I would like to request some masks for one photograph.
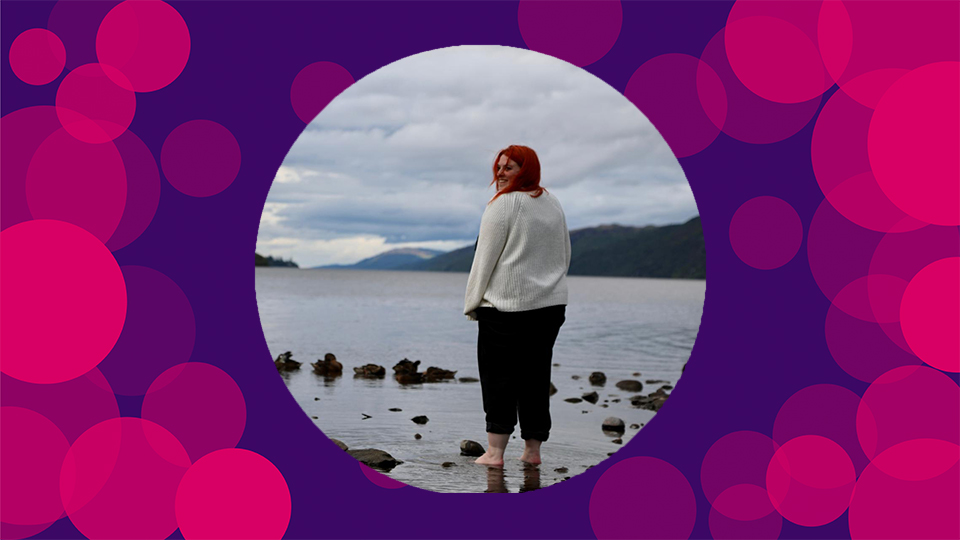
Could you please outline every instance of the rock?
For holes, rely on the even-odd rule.
[[[469,377],[461,377],[457,380],[462,383],[474,383],[479,382],[479,378]]]
[[[622,445],[623,443],[622,439],[620,438],[615,438],[617,439],[613,439],[611,442],[615,444]]]
[[[316,397],[315,396],[314,401],[320,401],[320,398],[318,397]]]
[[[418,433],[415,433],[414,437],[417,441],[418,440],[422,439],[422,435]]]
[[[597,403],[599,399],[599,396],[597,392],[593,392],[586,394],[582,395],[582,399],[593,404]]]
[[[604,373],[599,371],[597,372],[593,372],[589,377],[589,381],[592,385],[599,386],[603,386],[606,381],[606,377]]]
[[[637,380],[623,380],[616,383],[616,387],[624,391],[633,393],[637,392],[641,392],[643,387],[641,382]]]
[[[621,432],[621,433],[625,431],[625,425],[623,420],[619,418],[615,417],[607,417],[603,422],[601,427],[605,431]]]
[[[391,412],[402,412],[402,409],[398,408],[391,408],[387,410]]]
[[[323,360],[319,360],[315,363],[312,363],[313,370],[316,374],[331,377],[333,377],[342,375],[342,364],[337,361],[335,355],[331,353],[326,353]]]
[[[590,412],[587,410],[582,410],[581,413],[583,414],[587,414]]]
[[[336,439],[330,438],[331,443],[332,442],[342,449],[342,450],[347,451],[348,449],[347,445],[341,441]]]
[[[444,380],[454,379],[456,371],[451,371],[432,366],[427,368],[427,369],[424,373],[423,381],[428,383],[437,382]]]
[[[553,367],[560,367],[560,364],[558,363],[552,363]]]
[[[373,417],[372,416],[365,413],[361,413],[362,417],[362,420],[368,419]]]
[[[424,374],[422,373],[396,373],[394,377],[397,382],[403,385],[420,384],[423,382]]]
[[[635,423],[629,426],[631,430],[632,429],[639,429],[640,427],[641,426]]]
[[[567,398],[564,400],[565,402],[574,403],[579,403],[583,401],[581,398],[571,397],[573,398]]]
[[[350,455],[367,466],[385,471],[389,471],[402,462],[396,459],[388,453],[382,450],[376,449],[357,449],[355,450],[346,450]]]
[[[393,369],[396,374],[405,373],[415,373],[418,371],[418,367],[420,363],[420,360],[413,362],[405,358],[404,358],[395,365]]]
[[[313,416],[310,418],[315,419],[319,419],[319,417],[317,416]]]
[[[647,380],[646,379],[645,384],[651,385],[656,384],[663,384],[668,383],[668,381],[662,380]]]
[[[614,452],[611,452],[607,453],[607,456],[612,456],[616,453]]]
[[[550,391],[549,395],[551,396],[557,393],[557,390],[554,384],[551,381],[550,386]]]
[[[619,403],[621,400],[619,398],[615,398],[610,401],[613,403]]]
[[[452,462],[445,462],[441,464],[442,467],[447,468],[456,466],[456,463]]]
[[[353,368],[355,372],[355,377],[366,378],[384,378],[386,373],[385,368],[375,364],[367,364],[363,366]]]
[[[666,390],[670,390],[674,389],[674,386],[672,385],[667,384],[662,386],[662,389]]]
[[[412,418],[411,420],[415,423],[419,425],[422,425],[426,424],[429,420],[427,416],[423,415],[419,415]]]
[[[302,363],[294,360],[292,360],[292,351],[286,351],[278,356],[275,361],[275,365],[278,371],[291,371],[300,369]]]
[[[554,471],[562,474],[568,472],[568,468],[564,467],[560,467],[555,469],[554,470]]]
[[[669,395],[663,388],[659,388],[658,390],[646,396],[641,395],[632,397],[631,402],[632,405],[639,408],[656,412],[661,408],[669,396]]]
[[[468,440],[461,440],[460,447],[461,455],[471,456],[478,457],[484,454],[485,452],[484,448],[478,443],[474,441]]]
[[[632,376],[636,377],[640,377],[641,375],[641,373],[639,372],[636,372],[632,373]]]
[[[603,408],[607,408],[610,406],[607,404],[601,404],[600,407]]]
[[[571,379],[575,380],[579,380],[580,378],[580,376],[578,375],[575,375],[571,376]]]

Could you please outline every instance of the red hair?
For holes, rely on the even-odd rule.
[[[493,178],[491,185],[496,184],[498,163],[501,156],[506,156],[508,161],[513,160],[520,168],[518,174],[501,190],[497,192],[491,200],[495,200],[499,195],[515,191],[531,192],[532,197],[538,197],[546,190],[540,186],[540,163],[536,152],[529,147],[518,145],[511,145],[498,152],[493,164]]]

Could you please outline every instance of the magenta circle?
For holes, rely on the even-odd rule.
[[[592,529],[598,540],[618,538],[685,539],[691,535],[696,519],[696,502],[693,491],[687,479],[672,465],[660,459],[645,456],[629,458],[618,462],[603,473],[594,486],[590,497],[589,516]],[[657,497],[649,499],[642,505],[637,505],[632,495],[640,482],[658,486]]]
[[[96,51],[99,62],[112,66],[119,71],[108,73],[116,83],[131,91],[142,92],[151,92],[167,86],[177,78],[183,70],[188,60],[191,45],[189,31],[185,22],[177,10],[165,2],[157,0],[128,0],[112,8],[100,24],[96,37]]]
[[[832,300],[833,305],[845,313],[863,321],[882,323],[891,323],[900,321],[899,313],[901,298],[908,283],[899,277],[881,274],[871,274],[855,280],[845,286]]]
[[[925,366],[906,366],[893,369],[876,379],[863,394],[857,416],[857,434],[864,452],[871,459],[896,444],[913,439],[937,439],[960,445],[960,410],[957,406],[960,401],[960,388],[945,374]]]
[[[835,305],[831,305],[826,315],[824,332],[828,349],[836,364],[848,374],[861,381],[871,382],[892,369],[904,366],[915,366],[920,364],[919,359],[889,339],[881,326],[874,322],[865,321],[844,312]]]
[[[815,212],[807,231],[807,254],[808,262],[815,281],[826,297],[832,301],[843,288],[853,281],[867,275],[870,260],[878,243],[882,237],[882,233],[865,229],[851,222],[834,209],[828,200],[824,199]],[[837,257],[836,253],[843,253],[844,257]],[[888,274],[891,272],[878,272]]]
[[[123,214],[127,190],[127,177],[122,158],[115,145],[109,141],[99,144],[89,144],[78,140],[61,128],[42,142],[33,155],[27,170],[25,194],[28,207],[33,219],[50,219],[68,222],[83,228],[105,243],[116,230]]]
[[[17,525],[0,522],[0,538],[7,540],[18,540],[36,535],[50,527],[54,522],[37,525]]]
[[[900,480],[919,481],[930,479],[941,475],[946,472],[960,460],[960,446],[949,442],[936,439],[914,439],[893,445],[875,458],[871,463],[885,474]]]
[[[200,197],[212,196],[226,189],[235,179],[240,169],[241,155],[239,144],[231,132],[218,123],[207,120],[193,120],[182,124],[173,130],[164,141],[161,151],[161,168],[168,182],[179,191],[189,196]]]
[[[702,489],[708,501],[712,504],[723,491],[735,485],[748,484],[764,487],[767,465],[779,446],[766,435],[751,431],[738,431],[723,436],[712,445],[705,454],[702,462],[700,479]]]
[[[28,408],[42,414],[53,422],[61,431],[70,444],[85,431],[97,423],[120,416],[117,400],[109,384],[97,368],[93,368],[84,375],[64,382],[49,384],[39,384],[24,382],[0,373],[0,400],[3,406],[14,406]],[[83,407],[76,407],[77,403],[82,403]]]
[[[178,527],[173,502],[182,477],[190,465],[189,458],[177,439],[161,426],[140,418],[122,417],[95,425],[79,437],[67,453],[60,475],[60,494],[70,520],[83,535],[92,538],[166,538]]]
[[[289,523],[291,512],[291,496],[286,481],[274,464],[259,454],[243,449],[223,449],[208,454],[193,464],[183,477],[175,496],[176,520],[185,539],[278,539],[282,537]]]
[[[787,442],[779,448],[769,463],[766,474],[766,486],[771,502],[785,519],[797,524],[810,527],[825,525],[840,517],[846,511],[856,480],[856,474],[852,462],[847,454],[836,442],[818,435],[803,435]]]
[[[404,487],[407,485],[376,471],[362,463],[357,462],[364,476],[371,482],[379,487],[387,489],[396,489]]]
[[[736,484],[722,491],[713,501],[712,507],[725,517],[741,521],[755,521],[763,518],[776,510],[771,503],[769,496],[765,488],[752,484]]]
[[[0,233],[0,265],[3,281],[0,309],[3,331],[0,353],[3,359],[2,372],[19,380],[34,383],[58,383],[83,375],[100,363],[117,341],[124,323],[127,301],[123,275],[111,253],[91,234],[71,224],[49,220],[33,220],[16,225]],[[31,261],[30,265],[21,264],[24,260]],[[38,357],[45,361],[35,362]]]
[[[781,141],[795,134],[813,118],[821,101],[821,96],[799,103],[779,103],[759,97],[744,86],[734,73],[729,64],[724,47],[724,31],[722,28],[710,41],[699,58],[712,68],[721,81],[725,94],[725,120],[718,122],[714,119],[714,124],[729,136],[740,141],[755,144],[763,144]]]
[[[156,270],[140,266],[123,266],[121,270],[126,284],[127,306],[126,321],[114,347],[98,366],[117,394],[135,396],[143,395],[158,376],[168,369],[189,359],[194,347],[196,332],[195,316],[188,299],[179,286],[168,277]]]
[[[0,408],[0,438],[6,442],[0,457],[0,472],[4,481],[0,484],[0,506],[4,522],[17,525],[41,525],[53,522],[62,516],[63,508],[59,494],[60,467],[70,445],[61,431],[49,419],[37,412],[25,408],[4,406]]]
[[[324,61],[313,63],[303,68],[296,76],[291,86],[290,96],[292,105],[295,113],[304,123],[308,123],[340,93],[355,82],[351,74],[339,64]]]
[[[957,449],[952,450],[952,465],[941,474],[928,478],[923,475],[913,476],[913,480],[901,479],[887,473],[879,466],[889,459],[909,467],[914,465],[929,470],[931,444],[927,443],[909,444],[905,442],[890,448],[880,455],[863,471],[858,480],[850,502],[848,517],[850,534],[852,539],[951,538],[960,538],[960,522],[957,518],[957,509],[960,505],[960,465],[957,461]],[[938,452],[934,463],[939,464],[943,462],[942,454]],[[890,469],[893,464],[889,463],[885,468]]]
[[[122,134],[132,122],[136,108],[136,97],[134,92],[116,83],[124,77],[111,66],[103,64],[85,64],[73,70],[64,77],[58,88],[56,99],[57,113],[62,125],[74,137],[83,142],[97,144],[113,140]]]
[[[957,150],[960,146],[960,62],[939,62],[918,68],[898,79],[881,98],[870,122],[867,145],[871,165],[878,184],[890,200],[911,217],[930,223],[941,225],[960,225],[960,162],[957,158]]]
[[[580,67],[594,63],[610,51],[620,35],[623,19],[622,7],[620,1],[601,2],[577,0],[571,1],[540,1],[520,0],[517,21],[522,38],[530,50],[553,56]]]
[[[137,136],[128,130],[113,141],[122,159],[127,179],[127,190],[123,213],[116,229],[105,244],[113,252],[128,245],[139,237],[151,222],[159,205],[160,191],[160,177],[158,167],[151,151]]]
[[[800,248],[803,236],[803,228],[799,217],[791,205],[781,199],[770,196],[760,196],[749,200],[742,204],[732,217],[729,232],[730,241],[734,251],[743,262],[752,267],[763,270],[768,270],[780,267],[792,260]]]
[[[28,167],[39,146],[52,134],[61,128],[54,106],[35,106],[14,111],[0,118],[0,153],[4,157],[0,162],[0,225],[1,230],[21,222],[33,219],[26,198],[26,183]]]
[[[903,334],[909,346],[920,359],[935,368],[950,372],[960,372],[960,258],[954,257],[939,260],[923,268],[909,283],[904,291],[900,308],[900,321]]]
[[[653,123],[677,157],[688,157],[701,151],[714,142],[720,131],[713,121],[726,115],[726,96],[721,94],[722,84],[713,69],[698,59],[689,55],[672,53],[654,57],[643,64],[631,75],[623,94]]]
[[[818,48],[825,67],[832,81],[838,80],[846,68],[851,56],[853,45],[853,36],[852,25],[849,14],[843,2],[839,1],[823,1],[820,6],[816,30],[816,39]]]
[[[234,380],[222,370],[210,364],[195,362],[189,362],[172,367],[164,372],[151,384],[144,397],[140,416],[164,427],[180,440],[193,462],[213,451],[236,446],[244,430],[246,419],[246,405],[240,389]]]
[[[713,538],[719,540],[774,540],[778,538],[782,529],[783,517],[773,509],[765,490],[757,486],[746,484],[741,486],[748,486],[752,489],[760,491],[766,500],[766,504],[772,511],[759,519],[747,520],[735,519],[726,516],[715,507],[711,507],[708,519],[709,530]],[[717,500],[725,499],[727,491],[734,490],[739,486],[734,486],[723,492]]]
[[[96,36],[100,23],[109,11],[117,4],[120,0],[111,0],[92,2],[79,2],[68,0],[61,0],[54,4],[47,21],[47,29],[57,34],[70,54],[66,57],[66,68],[73,69],[84,64],[98,62],[95,49]]]
[[[64,69],[66,58],[66,51],[63,44],[57,35],[45,29],[39,28],[33,28],[20,33],[10,46],[9,55],[10,67],[16,76],[25,83],[33,85],[45,85],[56,79]]]

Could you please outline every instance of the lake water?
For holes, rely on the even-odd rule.
[[[301,370],[279,374],[301,407],[327,436],[341,440],[351,448],[381,448],[404,462],[385,474],[404,483],[438,492],[523,491],[551,485],[602,461],[620,447],[600,427],[605,417],[615,416],[630,424],[644,425],[655,413],[630,406],[630,394],[614,387],[617,381],[627,379],[668,381],[643,385],[645,395],[665,384],[675,385],[692,350],[702,313],[706,281],[568,276],[569,304],[554,350],[552,380],[558,391],[551,399],[552,428],[550,439],[542,446],[543,464],[534,471],[517,461],[523,447],[518,428],[507,448],[507,461],[502,473],[472,463],[473,458],[459,455],[459,441],[469,438],[486,446],[480,384],[452,381],[405,386],[392,379],[393,367],[400,359],[421,360],[420,372],[431,366],[457,371],[457,377],[478,377],[476,362],[477,324],[461,315],[467,274],[457,273],[343,270],[256,268],[256,290],[261,323],[272,357],[291,350],[294,359],[304,363]],[[315,374],[308,365],[331,351],[344,366],[344,376],[330,380]],[[388,377],[377,380],[354,378],[352,368],[369,363],[385,366]],[[596,390],[601,398],[597,404],[562,401]],[[608,380],[603,387],[593,387],[586,378],[594,371],[604,371]],[[430,422],[418,426],[410,418],[425,414]],[[622,438],[625,444],[638,431],[628,428]]]

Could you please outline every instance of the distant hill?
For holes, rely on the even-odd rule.
[[[431,259],[443,253],[442,251],[417,248],[398,248],[380,254],[360,261],[360,262],[350,265],[330,265],[315,267],[313,268],[367,269],[372,270],[378,270],[397,269],[405,265],[414,264]]]
[[[264,257],[257,253],[255,253],[255,266],[260,267],[285,267],[300,268],[293,260],[285,261],[281,258],[274,258],[271,256]]]
[[[630,227],[615,225],[605,225],[571,231],[572,256],[569,275],[678,278],[705,279],[705,249],[700,216],[682,224],[662,226]],[[397,268],[403,270],[469,272],[473,260],[474,246],[470,245],[460,249]]]

